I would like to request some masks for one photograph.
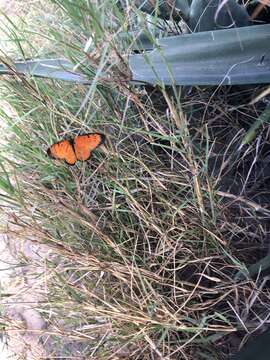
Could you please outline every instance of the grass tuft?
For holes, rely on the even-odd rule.
[[[1,97],[13,110],[12,115],[3,107],[0,117],[5,121],[6,139],[1,146],[1,211],[9,218],[9,231],[14,231],[18,239],[28,236],[50,247],[52,254],[46,260],[46,272],[43,276],[47,287],[47,294],[39,309],[48,324],[41,337],[50,351],[50,358],[79,354],[83,358],[111,359],[115,358],[142,359],[224,359],[237,348],[234,344],[268,322],[267,300],[269,293],[264,278],[248,277],[245,265],[255,263],[266,251],[265,239],[269,230],[269,210],[263,198],[256,197],[249,188],[255,185],[261,169],[251,172],[244,170],[255,160],[263,157],[262,143],[267,144],[267,124],[263,124],[261,138],[237,151],[244,135],[246,117],[255,121],[258,109],[248,101],[241,107],[235,109],[236,94],[251,98],[259,89],[238,90],[232,87],[217,89],[211,97],[209,89],[154,88],[128,85],[129,74],[126,60],[127,50],[119,34],[135,26],[141,13],[130,4],[124,11],[113,1],[56,0],[52,2],[60,21],[47,22],[43,38],[41,27],[34,31],[40,42],[45,36],[54,54],[69,58],[92,81],[89,87],[50,80],[25,78],[1,79]],[[70,167],[45,156],[48,146],[64,137],[95,131],[106,134],[106,144],[95,151],[90,161]],[[239,272],[246,274],[240,280],[235,277]],[[27,46],[20,40],[20,46]]]

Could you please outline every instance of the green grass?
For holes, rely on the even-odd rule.
[[[30,236],[52,248],[52,255],[46,261],[46,280],[48,292],[45,301],[40,304],[40,311],[48,323],[47,334],[55,351],[49,358],[58,357],[63,340],[66,357],[76,345],[84,358],[110,359],[122,356],[129,359],[225,359],[229,352],[230,339],[236,331],[245,332],[248,326],[251,332],[258,324],[255,314],[260,311],[267,292],[262,289],[257,294],[257,283],[246,278],[237,284],[233,276],[244,267],[239,252],[229,240],[234,236],[245,232],[245,228],[236,227],[224,215],[220,197],[215,186],[216,177],[208,174],[210,148],[215,142],[207,123],[211,114],[207,112],[205,118],[195,123],[197,111],[194,105],[196,101],[204,110],[208,107],[199,88],[191,102],[184,100],[179,89],[162,89],[155,100],[141,87],[130,87],[125,54],[119,50],[124,47],[117,35],[133,22],[137,12],[131,6],[129,17],[125,17],[112,0],[98,2],[57,0],[53,2],[60,20],[44,25],[46,39],[51,45],[51,52],[71,59],[92,81],[90,88],[42,79],[5,79],[1,81],[2,97],[14,110],[12,117],[2,108],[0,117],[5,120],[6,138],[1,147],[1,176],[0,180],[2,212],[8,214],[11,232],[14,227],[18,237]],[[91,131],[106,133],[107,141],[87,163],[79,163],[72,167],[51,160],[46,154],[47,147],[64,137]],[[43,39],[41,30],[29,23],[29,33],[35,33],[40,43]],[[83,50],[91,35],[93,42],[86,54]],[[28,45],[22,40],[18,46],[27,49]]]

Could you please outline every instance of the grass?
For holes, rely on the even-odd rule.
[[[128,17],[110,0],[100,2],[56,0],[52,2],[59,20],[34,28],[30,22],[27,33],[37,36],[39,43],[45,37],[51,52],[71,59],[93,81],[89,87],[48,80],[23,78],[1,80],[2,99],[13,109],[13,115],[2,109],[1,116],[5,121],[7,139],[1,148],[1,210],[9,220],[8,231],[15,233],[18,239],[29,237],[50,247],[52,253],[46,260],[46,270],[43,276],[48,292],[38,308],[49,324],[41,338],[51,351],[50,358],[65,356],[104,359],[226,359],[248,335],[268,323],[268,291],[264,277],[249,278],[245,268],[256,261],[266,252],[265,239],[269,218],[266,207],[261,202],[248,202],[243,191],[240,203],[238,197],[220,187],[221,182],[233,182],[232,169],[247,166],[256,156],[257,137],[241,154],[237,151],[245,132],[238,122],[248,116],[254,121],[258,110],[250,105],[234,110],[235,95],[226,88],[220,89],[210,98],[210,89],[193,89],[189,97],[185,93],[186,89],[155,89],[128,85],[128,72],[123,43],[118,34],[134,24],[138,11],[130,5]],[[96,151],[89,162],[76,164],[73,168],[46,157],[46,148],[66,136],[92,131],[104,132],[107,138],[106,144]],[[19,47],[27,58],[28,45],[16,31]],[[261,89],[252,88],[236,94],[252,96]],[[266,123],[260,136],[265,140],[268,129]],[[238,272],[246,274],[239,281],[235,277]],[[37,56],[49,56],[47,51]]]

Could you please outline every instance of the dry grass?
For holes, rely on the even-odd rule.
[[[267,253],[266,239],[269,233],[269,205],[253,188],[264,168],[257,165],[267,157],[267,126],[251,145],[240,149],[246,118],[255,119],[259,108],[248,104],[261,89],[222,88],[211,95],[211,89],[156,89],[129,86],[122,82],[127,75],[125,59],[119,56],[118,37],[112,38],[109,19],[118,25],[123,19],[116,7],[108,9],[108,1],[98,6],[80,1],[75,5],[63,0],[54,2],[62,7],[64,21],[50,28],[57,51],[71,57],[94,82],[89,89],[58,82],[29,79],[3,81],[2,90],[5,98],[18,114],[15,122],[3,113],[11,132],[10,143],[4,147],[10,159],[3,157],[2,162],[8,169],[8,175],[2,172],[2,210],[9,218],[9,231],[14,231],[18,237],[31,237],[50,246],[54,255],[46,260],[46,272],[43,276],[47,287],[47,297],[40,307],[40,311],[47,320],[48,328],[41,337],[51,351],[50,358],[65,356],[104,359],[226,359],[251,333],[264,328],[269,321],[267,277],[257,272],[254,279],[247,275],[245,266],[253,263]],[[67,135],[96,130],[107,135],[106,145],[95,153],[91,161],[71,167],[47,159],[45,150],[54,141]],[[93,34],[94,49],[86,54],[82,51],[89,34]],[[237,109],[236,93],[241,97],[243,106]],[[94,74],[102,70],[106,74],[98,79]],[[12,186],[7,177],[15,179]]]

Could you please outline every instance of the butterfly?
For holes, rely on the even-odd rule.
[[[89,134],[79,135],[71,139],[65,139],[58,142],[50,146],[47,152],[48,156],[54,159],[64,160],[67,164],[72,166],[78,161],[84,161],[88,160],[91,156],[93,150],[94,150],[99,146],[105,141],[105,135],[98,133],[87,133]]]

